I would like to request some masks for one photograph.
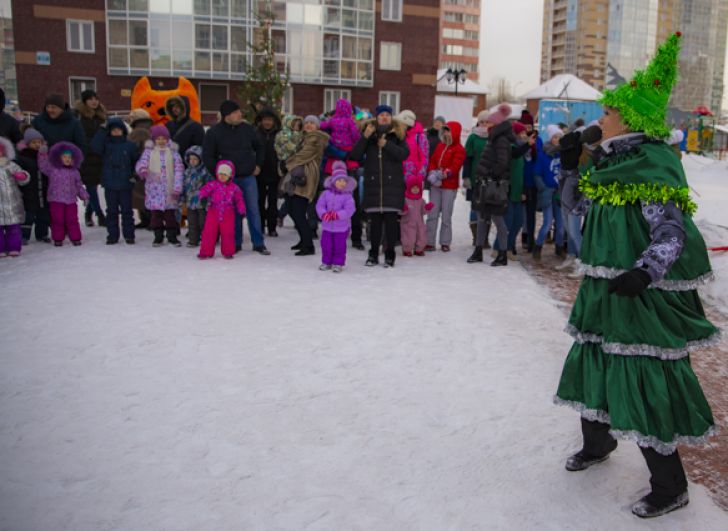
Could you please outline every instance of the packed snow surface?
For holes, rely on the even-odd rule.
[[[583,473],[566,472],[563,460],[580,447],[579,414],[551,403],[569,344],[563,311],[517,263],[502,269],[464,263],[470,251],[465,201],[457,198],[453,252],[398,260],[395,269],[364,268],[365,253],[350,249],[345,273],[318,272],[319,257],[294,257],[288,248],[297,240],[289,227],[267,242],[273,256],[263,257],[246,250],[233,260],[197,261],[192,249],[152,248],[150,232],[140,231],[137,246],[105,246],[103,228],[84,229],[85,241],[80,249],[31,243],[19,258],[0,260],[1,308],[0,394],[0,530],[186,530],[442,530],[728,529],[728,515],[715,506],[704,489],[691,483],[688,507],[654,521],[641,521],[630,514],[630,504],[649,491],[648,472],[636,445],[623,442],[609,460]],[[715,210],[718,216],[728,211],[724,188]]]

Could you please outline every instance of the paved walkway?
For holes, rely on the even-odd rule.
[[[717,504],[728,511],[728,393],[726,389],[726,380],[728,376],[728,341],[724,341],[717,346],[694,354],[691,361],[713,411],[714,418],[719,427],[718,435],[710,439],[710,445],[703,448],[695,447],[679,447],[689,479],[708,488]],[[541,284],[547,287],[562,304],[562,308],[567,316],[576,297],[580,280],[571,278],[553,268],[561,261],[553,253],[553,247],[549,245],[544,247],[541,263],[534,262],[530,256],[519,255],[519,263]],[[722,314],[710,307],[706,306],[706,312],[710,320],[725,333],[728,333],[728,316]]]

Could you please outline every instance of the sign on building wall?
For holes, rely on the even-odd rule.
[[[51,57],[50,52],[46,51],[37,51],[36,54],[36,63],[39,65],[51,65]]]

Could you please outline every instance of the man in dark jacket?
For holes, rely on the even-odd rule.
[[[165,125],[169,131],[171,140],[175,142],[179,147],[178,152],[182,155],[186,152],[189,147],[196,145],[201,146],[204,140],[205,133],[204,128],[201,124],[190,117],[190,110],[189,99],[185,96],[172,96],[165,101],[165,112],[169,119]]]
[[[118,243],[119,237],[119,210],[121,210],[123,236],[127,244],[133,244],[135,240],[135,230],[132,206],[132,197],[134,169],[139,153],[136,144],[127,138],[127,129],[122,119],[114,117],[110,119],[104,128],[99,129],[92,141],[91,148],[95,153],[102,157],[102,182],[104,187],[107,210],[107,245],[112,245]]]
[[[89,200],[85,212],[85,226],[93,226],[92,214],[96,213],[100,227],[105,225],[105,217],[101,208],[98,195],[98,187],[101,181],[102,163],[101,157],[94,153],[87,153],[81,166],[80,171],[83,182],[89,194]],[[74,115],[80,122],[84,132],[86,142],[90,143],[107,118],[106,109],[100,101],[97,94],[94,90],[88,89],[81,92],[81,99],[74,104]]]
[[[264,255],[270,254],[265,245],[260,215],[256,177],[261,171],[264,161],[265,154],[254,127],[245,121],[239,105],[231,100],[225,100],[220,107],[221,120],[206,132],[203,143],[203,157],[205,165],[214,176],[217,162],[221,160],[230,160],[234,164],[236,172],[233,180],[242,190],[247,209],[247,219],[254,251]],[[242,216],[236,214],[236,252],[242,249],[243,237]]]
[[[279,177],[278,172],[278,161],[275,149],[275,138],[281,127],[281,120],[272,108],[263,108],[258,114],[255,121],[258,137],[264,151],[265,156],[261,171],[257,178],[257,182],[259,194],[259,206],[263,224],[267,227],[268,235],[274,237],[278,236],[276,228],[278,210],[277,206]]]
[[[441,116],[437,116],[433,121],[433,126],[427,130],[427,138],[429,145],[429,157],[431,158],[438,144],[441,142],[440,137],[440,133],[442,129],[446,124],[445,118]]]
[[[64,97],[59,94],[51,94],[46,97],[43,111],[33,119],[32,126],[41,133],[50,147],[59,142],[64,141],[75,144],[85,155],[87,149],[87,145],[83,129],[80,123],[73,115]]]
[[[6,103],[4,90],[0,89],[0,136],[7,138],[14,144],[18,143],[22,138],[19,128],[18,121],[12,116],[11,116],[4,111],[5,103]]]
[[[364,195],[362,207],[369,216],[371,223],[371,247],[366,265],[373,266],[378,264],[378,257],[383,228],[386,232],[385,267],[393,267],[395,259],[394,245],[398,238],[398,216],[404,206],[405,184],[404,180],[403,163],[409,155],[409,150],[405,139],[406,125],[392,118],[392,108],[386,105],[380,105],[375,109],[376,119],[366,123],[363,135],[357,142],[349,155],[351,159],[359,161],[365,158],[363,165],[364,173]]]

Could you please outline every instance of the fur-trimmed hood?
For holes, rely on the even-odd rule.
[[[107,111],[103,104],[100,103],[97,109],[92,109],[81,100],[77,100],[74,105],[74,111],[81,117],[89,119],[96,117],[105,122],[107,118]]]
[[[4,151],[3,157],[10,161],[15,159],[16,154],[15,149],[11,141],[4,137],[0,137],[0,144]]]
[[[392,127],[390,131],[395,133],[395,134],[399,140],[404,141],[406,137],[407,127],[404,123],[398,120],[393,118],[392,121]],[[368,124],[371,124],[377,127],[377,123],[376,118],[372,118],[361,122],[360,127],[362,135]]]
[[[203,165],[203,150],[202,146],[197,145],[193,145],[186,150],[184,154],[184,159],[186,166],[190,166],[189,159],[190,155],[195,155],[199,160],[201,165]]]
[[[62,153],[67,150],[72,152],[73,163],[73,167],[78,170],[80,168],[84,158],[82,151],[75,145],[69,142],[58,142],[51,147],[48,154],[49,158],[49,163],[56,168],[65,168],[65,167],[61,160]]]
[[[324,184],[324,188],[334,193],[352,193],[356,189],[357,185],[356,180],[349,176],[337,175],[338,176],[331,175],[325,179]],[[333,185],[336,181],[342,178],[346,180],[346,186],[343,190],[339,190]]]
[[[232,170],[232,177],[235,177],[236,173],[236,169],[235,165],[232,161],[228,160],[219,160],[216,165],[215,170],[215,177],[217,178],[218,171],[221,166],[226,165],[224,166],[229,166]],[[232,182],[232,179],[228,182]]]
[[[180,122],[184,121],[189,115],[190,109],[189,103],[189,99],[185,96],[170,96],[165,102],[165,111],[166,115],[171,121]],[[178,104],[182,108],[183,112],[179,117],[173,118],[173,115],[171,111],[174,104]]]

